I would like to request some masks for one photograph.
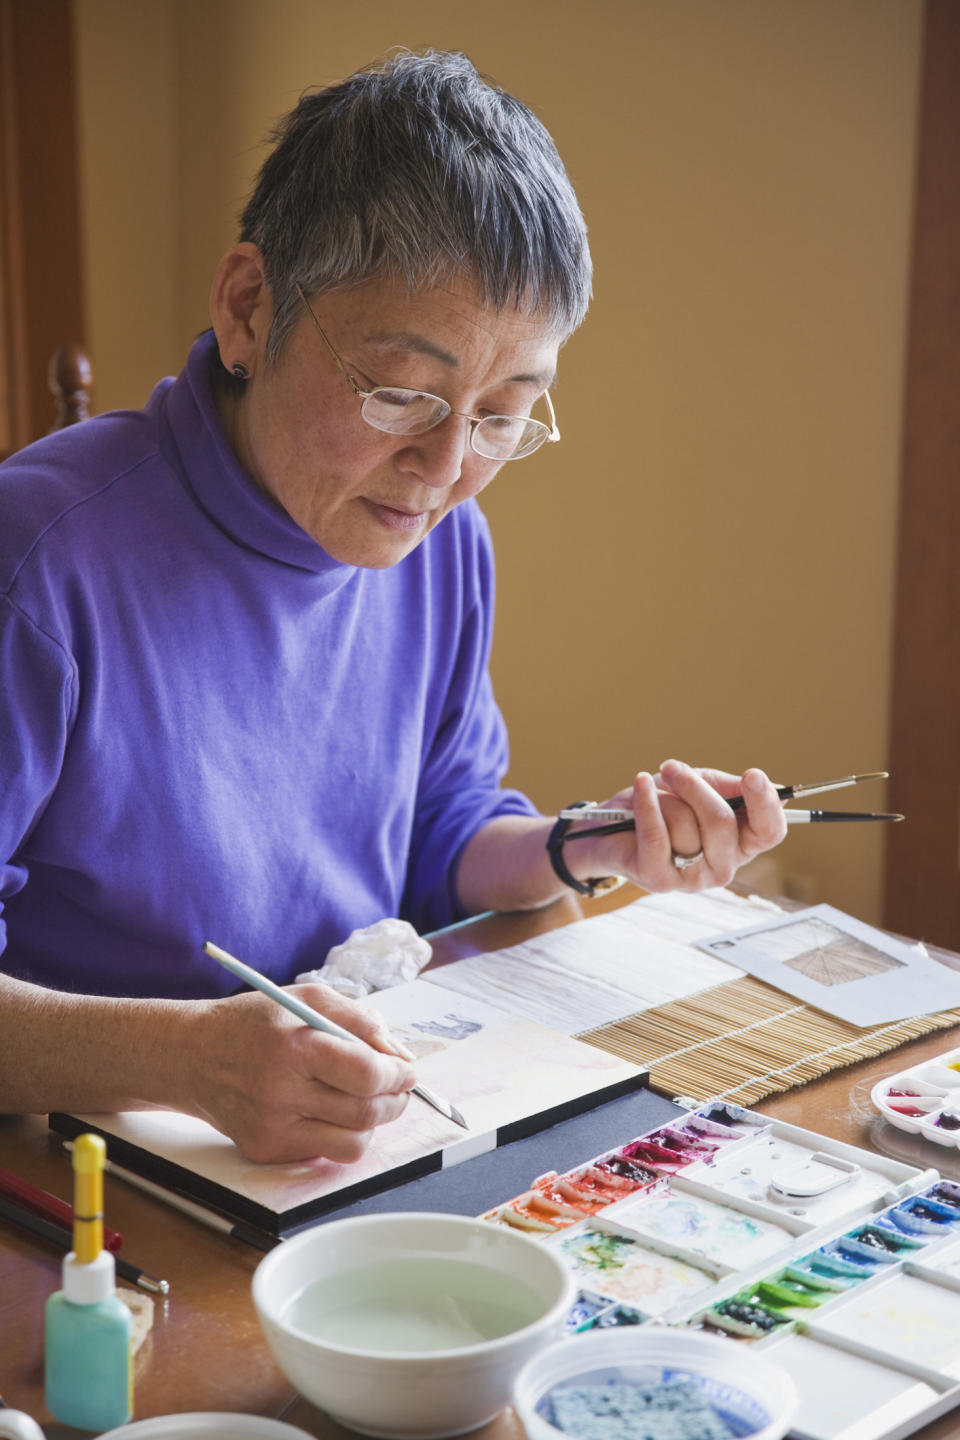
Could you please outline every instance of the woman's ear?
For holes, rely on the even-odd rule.
[[[214,274],[210,295],[210,312],[223,366],[229,373],[238,373],[238,366],[245,372],[243,379],[252,376],[265,346],[272,313],[272,307],[262,254],[256,246],[248,241],[233,245],[220,261]]]

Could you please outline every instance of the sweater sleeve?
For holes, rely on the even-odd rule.
[[[464,918],[455,883],[458,858],[469,840],[494,817],[511,814],[534,815],[539,813],[525,794],[501,785],[509,760],[506,726],[495,700],[488,668],[493,632],[494,573],[492,547],[485,521],[481,520],[474,534],[476,549],[465,579],[467,592],[462,615],[455,663],[445,693],[439,721],[432,731],[421,768],[402,914],[422,933]]]
[[[6,926],[2,916],[4,902],[23,888],[27,880],[27,867],[22,853],[57,784],[76,701],[76,674],[72,660],[55,640],[39,629],[7,595],[0,597],[0,825],[0,953],[6,948]]]

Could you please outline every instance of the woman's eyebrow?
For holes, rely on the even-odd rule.
[[[457,369],[459,365],[458,358],[418,332],[402,331],[373,333],[367,337],[367,343],[383,347],[416,352],[437,360],[451,369]],[[551,387],[556,382],[556,368],[539,372],[521,374],[509,377],[506,383],[529,383],[545,389]]]
[[[402,331],[372,333],[367,337],[368,343],[397,349],[417,352],[435,359],[453,369],[457,368],[459,363],[457,358],[427,338],[415,332]]]

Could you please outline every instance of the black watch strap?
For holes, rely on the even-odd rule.
[[[580,894],[591,897],[613,890],[624,883],[624,877],[617,876],[595,877],[585,881],[580,880],[573,876],[566,865],[563,850],[563,846],[569,830],[574,821],[568,818],[557,820],[550,833],[546,847],[555,873],[563,883]],[[593,802],[580,801],[563,808],[567,809],[588,809]]]

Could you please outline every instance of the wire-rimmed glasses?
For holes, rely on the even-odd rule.
[[[469,439],[472,449],[483,458],[499,461],[520,459],[532,454],[546,442],[554,443],[561,439],[549,391],[542,392],[549,416],[549,424],[530,417],[494,414],[481,417],[454,411],[447,401],[428,392],[400,387],[377,386],[370,390],[363,389],[348,370],[321,327],[303,290],[298,283],[297,292],[330,355],[361,403],[361,416],[368,425],[381,432],[400,435],[419,435],[435,427],[452,414],[470,421]]]

